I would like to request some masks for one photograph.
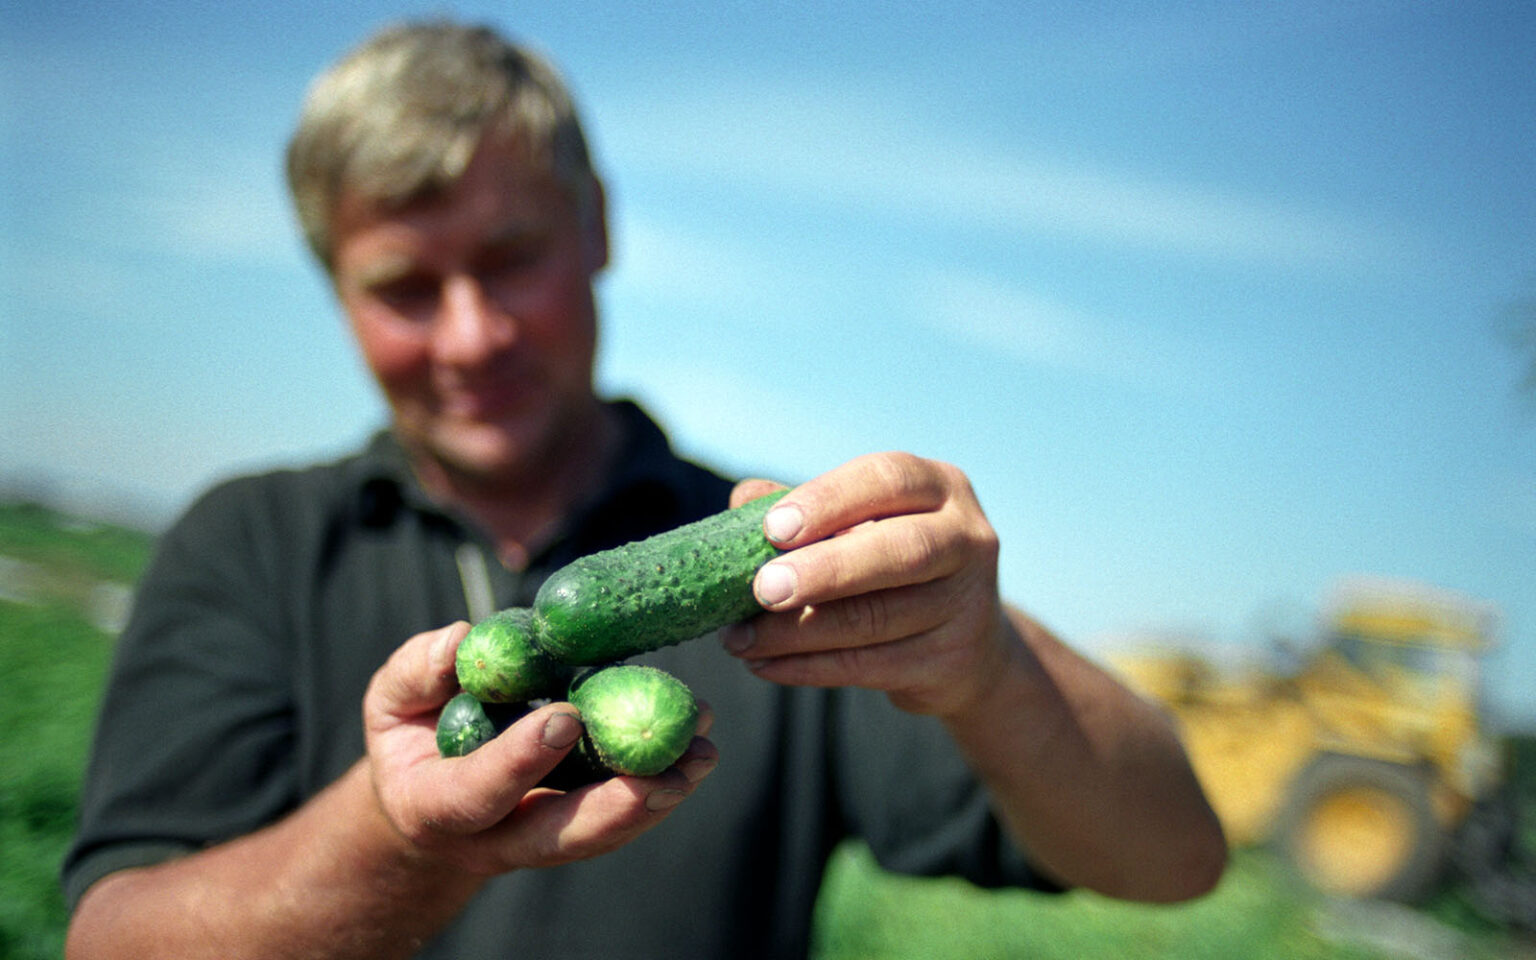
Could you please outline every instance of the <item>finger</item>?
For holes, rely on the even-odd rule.
[[[877,645],[838,648],[748,660],[748,666],[757,676],[778,684],[794,686],[835,687],[855,686],[888,691],[902,688],[912,683],[911,670],[921,669],[918,651],[924,641],[921,634]]]
[[[676,769],[680,771],[689,782],[696,784],[716,768],[719,761],[718,750],[710,740],[701,735],[692,740],[688,748],[675,764]]]
[[[947,577],[933,582],[859,593],[849,597],[758,616],[723,635],[728,651],[739,658],[752,659],[883,643],[937,628],[946,621],[964,612],[957,610],[956,593]]]
[[[434,775],[444,779],[445,822],[451,821],[459,832],[477,831],[503,818],[560,763],[583,733],[578,712],[569,703],[554,703],[530,713],[483,747],[451,764],[437,765]],[[718,751],[705,736],[715,716],[707,702],[700,702],[696,734],[674,766],[682,769],[690,783],[702,779],[718,762]]]
[[[764,526],[769,539],[787,549],[829,537],[864,522],[898,514],[932,511],[942,506],[956,482],[964,483],[964,478],[954,467],[902,453],[864,455],[796,487],[766,515]]]
[[[837,687],[857,686],[887,692],[896,708],[918,714],[944,714],[969,695],[969,686],[944,679],[977,676],[977,648],[945,641],[941,630],[874,645],[827,650],[748,661],[750,670],[764,680],[787,686]]]
[[[755,575],[752,589],[760,605],[768,611],[782,610],[935,580],[955,573],[967,563],[971,532],[943,514],[921,513],[861,525],[842,536],[810,543],[767,562]]]
[[[661,821],[690,795],[712,768],[717,757],[713,744],[699,737],[676,766],[655,777],[618,777],[566,793],[536,790],[524,798],[512,816],[476,841],[492,850],[501,865],[496,869],[506,869],[506,864],[539,867],[556,865],[601,855],[626,844]]]
[[[783,489],[783,485],[770,480],[755,478],[741,481],[732,490],[729,501],[729,507],[735,508],[779,489]]]
[[[696,737],[707,737],[714,724],[715,714],[711,705],[703,699],[697,699],[698,717],[695,730]]]
[[[458,646],[471,627],[467,622],[459,621],[437,630],[417,634],[396,649],[371,679],[364,700],[364,713],[367,730],[374,731],[436,709],[452,697],[458,686],[454,661]]]
[[[477,833],[492,827],[512,813],[529,791],[557,766],[583,734],[578,712],[568,703],[554,703],[531,712],[488,743],[464,757],[438,758],[412,766],[400,796],[410,797],[401,818],[411,820],[423,830],[457,834]]]

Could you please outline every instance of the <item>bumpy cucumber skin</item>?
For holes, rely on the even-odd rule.
[[[762,534],[763,515],[788,491],[778,491],[740,506],[634,543],[580,558],[557,571],[539,589],[532,608],[542,622],[539,643],[553,658],[569,664],[592,665],[607,663],[689,640],[760,611],[750,586],[757,569],[780,552]]]
[[[698,719],[698,704],[691,690],[681,680],[658,668],[631,663],[606,666],[579,676],[570,689],[569,700],[580,711],[585,729],[584,740],[577,748],[589,750],[605,768],[622,775],[653,776],[672,766],[684,753],[693,739]]]
[[[574,675],[571,667],[550,657],[539,643],[540,623],[529,608],[508,608],[493,614],[474,625],[459,646],[456,659],[456,672],[460,686],[482,702],[511,703],[561,695]]]
[[[482,703],[465,691],[455,696],[440,710],[436,738],[439,754],[445,758],[465,756],[480,748],[531,711],[527,704]],[[537,786],[568,791],[613,777],[615,773],[601,764],[584,737]]]
[[[466,755],[494,738],[498,731],[482,705],[477,699],[468,693],[460,693],[448,701],[440,712],[436,732],[436,742],[440,755],[444,757],[458,757]]]

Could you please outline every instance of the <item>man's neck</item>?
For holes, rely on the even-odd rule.
[[[487,532],[495,542],[502,562],[511,569],[522,569],[541,550],[554,540],[571,511],[597,492],[622,444],[622,428],[616,415],[607,405],[598,404],[590,417],[562,432],[557,446],[526,459],[520,470],[492,477],[470,475],[434,461],[417,463],[417,473],[429,495],[461,512]]]

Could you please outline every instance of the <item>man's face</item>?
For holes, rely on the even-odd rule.
[[[482,483],[516,477],[561,447],[561,431],[588,426],[595,406],[592,379],[597,324],[591,281],[608,259],[601,196],[584,218],[573,199],[549,173],[531,170],[519,151],[490,140],[480,148],[459,182],[445,195],[389,213],[344,197],[334,225],[334,284],[365,358],[387,397],[400,438],[414,454],[452,474]]]

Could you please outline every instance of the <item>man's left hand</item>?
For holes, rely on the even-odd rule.
[[[723,644],[764,679],[791,685],[867,687],[886,691],[895,705],[907,711],[945,717],[961,713],[980,701],[988,684],[1022,648],[1000,601],[997,584],[998,539],[963,472],[950,465],[900,453],[863,456],[795,488],[764,518],[765,533],[786,552],[765,565],[757,574],[753,588],[766,613],[722,631]],[[735,487],[733,506],[778,488],[768,481],[748,480]]]

